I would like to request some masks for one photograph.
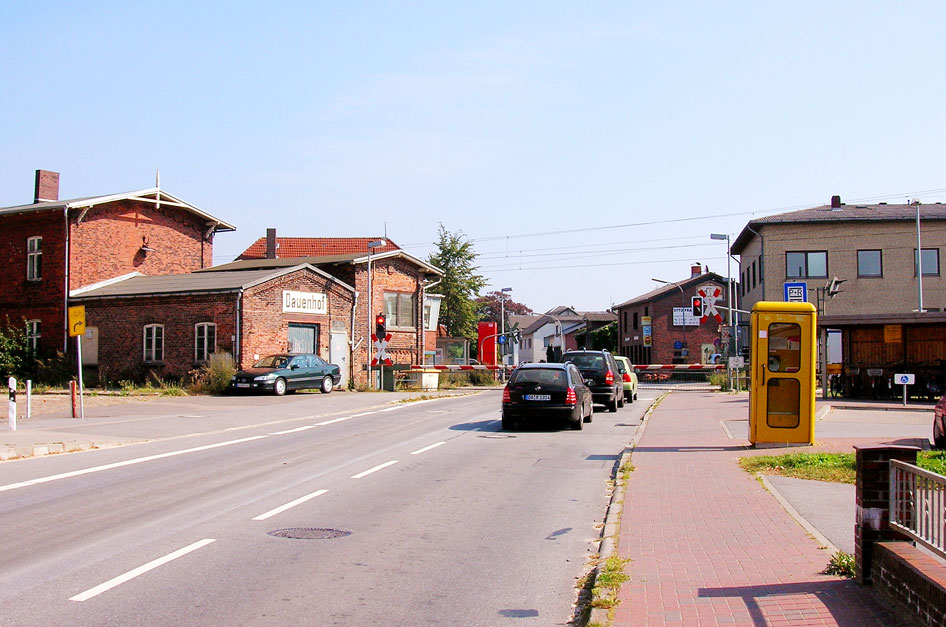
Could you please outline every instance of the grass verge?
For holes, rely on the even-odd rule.
[[[739,463],[744,470],[758,474],[771,474],[797,478],[830,482],[856,483],[855,453],[807,453],[803,452],[769,456],[749,456],[740,458]],[[946,451],[921,451],[918,455],[917,466],[946,476]]]

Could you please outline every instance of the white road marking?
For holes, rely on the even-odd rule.
[[[340,422],[348,420],[356,416],[346,416],[335,419],[321,422],[315,424],[314,426],[323,426]]]
[[[300,427],[296,428],[278,432],[274,432],[268,435],[281,435],[299,432],[314,428],[317,425],[307,425]]]
[[[325,488],[301,497],[253,518],[252,520],[264,520],[298,505],[328,492]]]
[[[411,453],[413,455],[418,455],[440,446],[445,444],[446,442],[441,441],[441,442],[436,443],[420,449]]]
[[[355,479],[359,479],[363,477],[378,471],[399,462],[397,460],[393,460],[377,466],[363,472],[355,475],[350,478]]]
[[[103,583],[77,595],[68,600],[80,602],[85,601],[151,570],[209,544],[215,541],[215,539],[203,539],[188,546],[180,549]]]
[[[202,451],[265,438],[269,436],[260,435],[217,443],[209,445],[165,453],[108,464],[29,480],[17,483],[0,486],[0,492],[6,491],[28,486],[35,485],[92,473],[175,456],[190,453]]]
[[[350,416],[352,418],[364,416],[369,415],[376,413],[377,412],[371,411],[367,412],[357,414]]]
[[[386,412],[395,410],[400,409],[404,407],[404,405],[396,405],[398,406],[393,406],[391,407],[378,410],[380,412]]]

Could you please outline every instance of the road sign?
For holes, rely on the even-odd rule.
[[[915,385],[915,374],[894,374],[894,383],[900,385]]]
[[[73,337],[82,335],[85,333],[86,327],[85,306],[74,306],[68,308],[69,335]]]
[[[784,302],[807,302],[807,284],[804,282],[792,282],[783,284]]]
[[[745,367],[745,358],[742,356],[730,356],[728,360],[730,368],[736,369],[740,369]]]
[[[375,354],[371,362],[372,367],[380,363],[386,365],[393,365],[386,350],[392,334],[388,333],[385,336],[379,339],[376,334],[372,334],[373,345],[375,350]]]
[[[497,338],[497,343],[501,345],[505,345],[507,342],[507,337],[504,335],[499,335]]]

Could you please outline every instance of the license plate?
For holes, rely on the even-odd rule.
[[[247,383],[237,383],[236,382],[235,387],[240,388],[249,388],[251,384]]]
[[[547,401],[551,400],[551,396],[548,394],[526,394],[523,398],[527,401]]]

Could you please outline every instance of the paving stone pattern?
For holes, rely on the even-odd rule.
[[[618,546],[619,557],[632,559],[625,568],[631,579],[620,590],[614,625],[899,625],[898,620],[875,596],[873,591],[841,578],[819,574],[831,558],[753,477],[738,467],[737,458],[748,454],[745,441],[728,439],[719,421],[741,417],[746,406],[723,394],[679,393],[666,397],[652,415],[631,460],[635,467],[627,487]]]

